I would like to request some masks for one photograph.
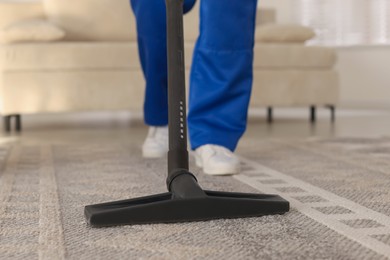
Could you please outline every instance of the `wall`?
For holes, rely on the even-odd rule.
[[[375,46],[367,47],[359,47],[341,48],[337,49],[339,60],[336,68],[340,71],[341,95],[341,101],[343,105],[353,107],[357,106],[366,107],[383,107],[390,108],[390,46]]]
[[[387,46],[372,46],[350,47],[336,48],[338,55],[338,63],[336,67],[340,74],[341,94],[340,100],[342,106],[347,107],[370,108],[390,108],[390,44]],[[294,0],[259,0],[260,7],[273,8],[277,10],[277,19],[278,23],[291,23],[294,21],[293,16]]]

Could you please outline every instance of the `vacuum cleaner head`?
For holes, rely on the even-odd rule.
[[[98,227],[103,227],[121,225],[164,223],[202,221],[223,218],[235,218],[252,217],[268,215],[281,214],[289,211],[289,202],[277,195],[254,194],[210,191],[203,191],[199,186],[195,178],[191,173],[184,171],[179,171],[173,179],[168,185],[171,192],[133,199],[87,206],[85,208],[85,215],[88,222],[91,226]]]
[[[119,225],[149,224],[158,223],[170,223],[181,222],[202,221],[223,218],[235,218],[252,217],[279,214],[283,214],[289,210],[289,203],[277,195],[269,195],[221,192],[211,191],[205,191],[205,196],[200,198],[180,199],[174,199],[171,193],[166,193],[133,199],[101,204],[93,205],[85,207],[85,215],[89,224],[94,227],[103,227]]]

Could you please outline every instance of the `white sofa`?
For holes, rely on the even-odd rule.
[[[127,0],[43,0],[43,2],[36,1],[12,2],[0,2],[0,29],[16,21],[33,18],[47,19],[65,30],[66,36],[63,40],[54,42],[28,42],[4,44],[0,45],[0,112],[4,117],[7,132],[11,129],[10,120],[14,115],[17,120],[17,131],[21,128],[20,115],[38,113],[52,113],[86,111],[141,110],[143,105],[144,81],[138,58],[134,18]],[[271,108],[278,106],[329,106],[333,108],[337,103],[339,90],[337,72],[333,70],[336,59],[335,53],[332,49],[321,47],[308,47],[302,44],[288,44],[258,43],[255,48],[253,97],[250,106],[269,107],[269,120],[271,121]],[[198,7],[185,17],[186,55],[187,76],[190,68],[194,43],[198,34]],[[259,10],[258,24],[271,23],[275,21],[275,13],[271,10]]]

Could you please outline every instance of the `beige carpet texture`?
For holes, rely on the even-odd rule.
[[[284,215],[175,224],[144,225],[104,228],[90,228],[84,220],[84,205],[131,198],[165,192],[166,159],[148,160],[141,158],[139,147],[130,144],[117,145],[89,144],[77,145],[52,145],[36,146],[6,145],[0,146],[0,259],[355,259],[390,259],[390,138],[367,139],[351,138],[288,140],[265,140],[254,144],[243,142],[238,153],[242,159],[242,174],[231,177],[207,177],[192,165],[192,169],[204,189],[244,192],[277,193],[291,202],[291,211]]]

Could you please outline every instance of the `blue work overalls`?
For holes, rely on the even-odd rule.
[[[234,151],[246,128],[248,108],[253,80],[253,57],[254,35],[257,5],[257,0],[201,0],[200,13],[200,34],[194,52],[190,81],[189,109],[188,122],[191,146],[193,150],[205,144],[214,144],[223,146]],[[152,126],[164,126],[168,124],[167,71],[166,30],[166,15],[165,0],[131,0],[131,4],[136,17],[140,60],[146,80],[146,90],[144,108],[145,124]],[[196,0],[184,0],[184,12],[189,12]]]

